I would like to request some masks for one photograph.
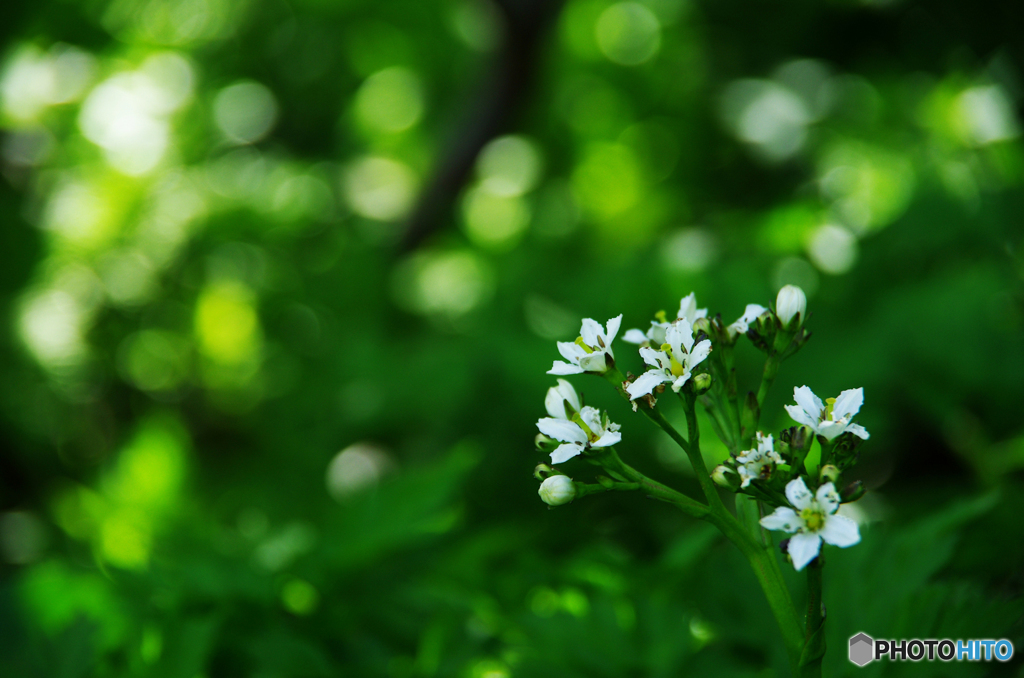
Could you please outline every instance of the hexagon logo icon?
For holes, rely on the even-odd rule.
[[[849,639],[849,660],[860,667],[864,666],[873,660],[873,639],[869,636],[863,633],[859,633]]]

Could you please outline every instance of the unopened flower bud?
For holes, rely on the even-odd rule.
[[[794,331],[800,327],[806,314],[806,295],[802,289],[793,285],[785,285],[778,293],[776,301],[776,314],[783,328],[790,331]]]
[[[712,327],[711,320],[706,317],[702,317],[695,320],[692,326],[693,331],[695,335],[702,332],[710,336],[711,335]]]
[[[729,473],[736,474],[733,470],[724,465],[719,465],[712,471],[712,480],[719,486],[729,489],[734,489],[734,485],[728,476]]]
[[[841,503],[849,503],[860,499],[865,493],[865,489],[862,481],[858,480],[850,484],[840,492]]]
[[[553,471],[552,467],[543,463],[536,466],[534,472],[534,476],[539,480],[544,480],[551,475]]]
[[[819,475],[821,482],[830,482],[835,483],[838,481],[840,474],[840,470],[835,466],[831,464],[827,464],[821,468]]]
[[[809,450],[814,438],[812,430],[806,426],[798,426],[792,428],[792,433],[790,437],[790,447],[796,450]]]
[[[693,376],[693,386],[695,393],[699,395],[707,391],[711,387],[712,379],[711,375],[707,373],[701,373]]]
[[[548,453],[552,451],[561,444],[557,441],[543,434],[538,434],[535,438],[535,445],[538,450]]]
[[[541,483],[538,493],[542,500],[547,504],[551,506],[559,506],[571,502],[576,496],[576,488],[574,483],[568,476],[562,475],[554,475],[549,477]]]

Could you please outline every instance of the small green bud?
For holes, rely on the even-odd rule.
[[[710,319],[706,317],[702,317],[695,320],[692,326],[695,335],[702,332],[710,336],[712,329],[712,324]]]
[[[542,482],[538,492],[542,500],[550,506],[559,506],[571,502],[575,497],[577,493],[575,485],[569,477],[564,475],[552,475]]]
[[[711,387],[712,379],[711,375],[707,373],[701,373],[693,376],[693,386],[695,393],[699,395],[706,392]]]
[[[840,494],[841,499],[841,503],[851,503],[861,498],[865,493],[865,489],[862,481],[858,480],[845,487]]]
[[[551,466],[542,463],[536,466],[534,472],[534,476],[539,480],[544,480],[552,474],[553,470]]]
[[[756,324],[757,334],[761,337],[765,339],[769,338],[775,334],[776,330],[776,324],[775,319],[770,311],[766,311],[757,317]]]
[[[732,469],[724,465],[719,465],[713,470],[711,475],[714,482],[721,487],[734,490],[735,486],[728,474],[736,475]]]
[[[813,431],[806,426],[793,427],[790,439],[790,446],[796,450],[809,450],[813,442]]]
[[[543,434],[538,434],[535,438],[535,446],[540,451],[548,453],[552,451],[561,444],[559,442]]]
[[[827,464],[820,469],[819,476],[821,482],[828,482],[837,483],[840,476],[840,470],[835,466],[831,464]]]

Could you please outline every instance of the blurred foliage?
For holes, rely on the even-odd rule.
[[[716,533],[638,495],[601,496],[548,512],[535,495],[533,438],[556,340],[575,337],[580,317],[624,316],[630,328],[690,292],[729,321],[788,282],[807,290],[815,339],[782,371],[765,422],[780,428],[793,386],[805,383],[822,393],[864,386],[868,401],[859,419],[873,434],[864,451],[863,545],[827,556],[828,676],[852,675],[845,639],[861,630],[877,637],[1008,637],[1022,648],[1024,404],[1024,186],[1022,10],[1014,3],[837,0],[779,5],[737,2],[570,0],[559,10],[526,0],[390,0],[45,0],[0,5],[0,165],[2,360],[0,391],[0,674],[7,676],[551,676],[788,675],[778,633],[744,562]],[[625,425],[622,452],[647,472],[691,492],[696,485],[665,437],[629,413],[595,380],[577,384]],[[438,216],[414,252],[399,248],[408,217],[429,198]],[[931,665],[933,675],[1019,675],[1008,665]],[[512,87],[509,64],[534,64],[532,81]],[[912,673],[921,666],[880,664],[864,675]],[[738,357],[751,388],[758,368],[753,350]],[[493,127],[481,154],[464,144]],[[476,164],[464,179],[452,169],[463,156]]]

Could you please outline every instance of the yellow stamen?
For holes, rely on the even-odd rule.
[[[589,354],[595,353],[593,349],[585,343],[582,337],[577,337],[574,343],[575,343],[585,350]]]
[[[667,316],[665,310],[659,310],[655,315],[656,320],[662,323],[667,323]]]
[[[823,527],[825,520],[824,513],[819,509],[809,507],[801,510],[800,517],[803,519],[808,530],[812,532],[817,532]]]
[[[826,398],[826,406],[822,413],[823,421],[830,420],[832,419],[833,408],[837,398]]]

